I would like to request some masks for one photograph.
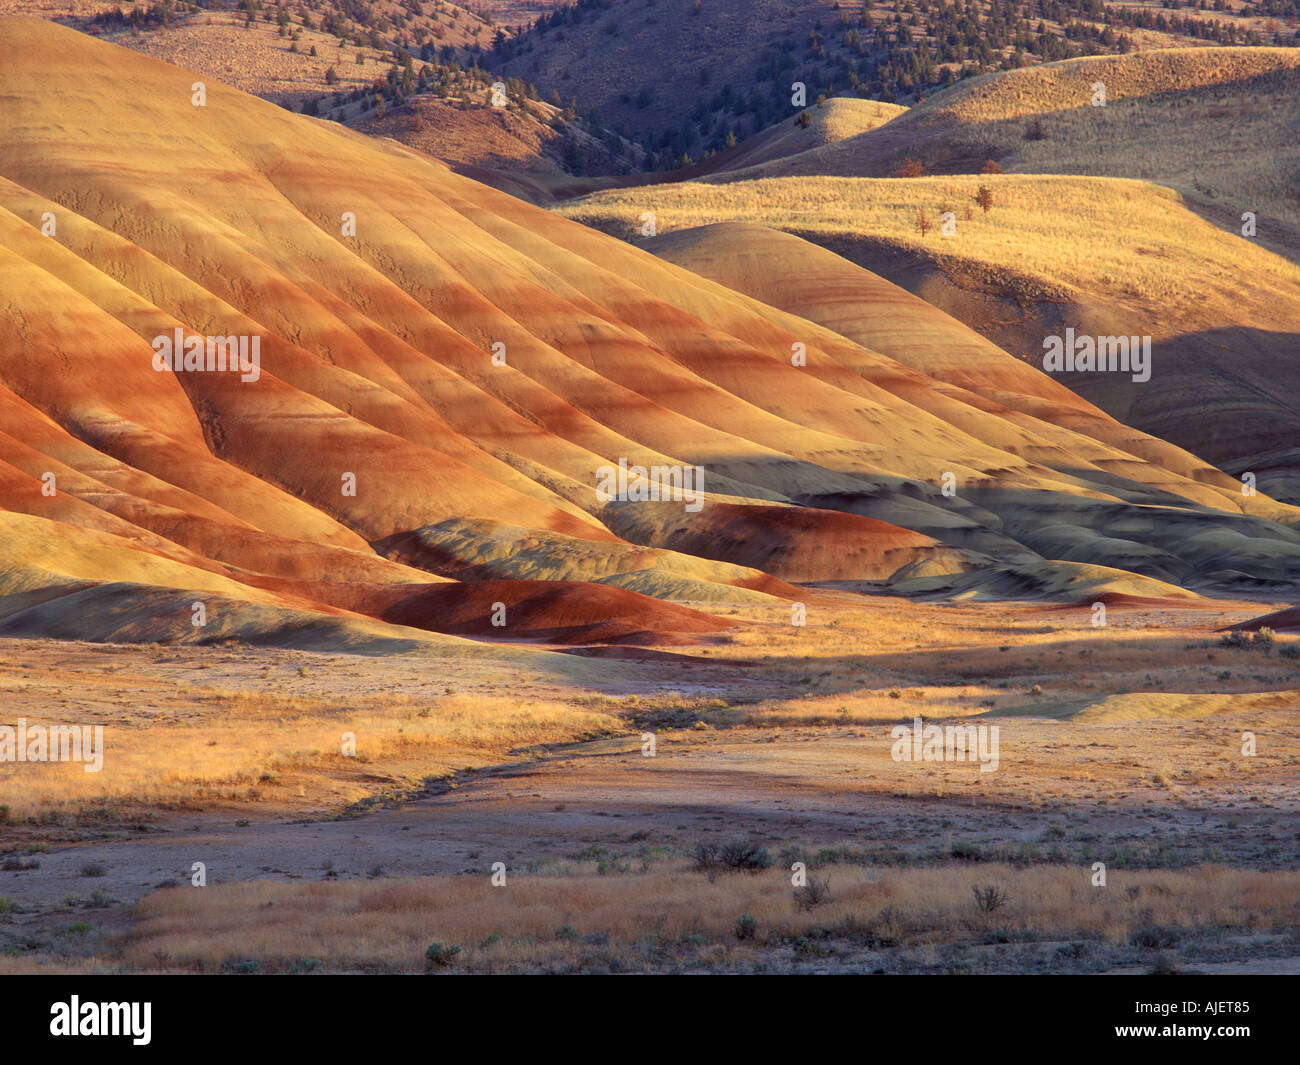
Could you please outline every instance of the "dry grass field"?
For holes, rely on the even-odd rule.
[[[1022,971],[1049,970],[1073,962],[1080,969],[1117,967],[1134,958],[1151,963],[1163,948],[1180,960],[1169,967],[1236,953],[1253,940],[1296,947],[1300,908],[1300,874],[1201,869],[1117,874],[1104,888],[1092,887],[1088,869],[1038,868],[992,863],[973,870],[960,864],[906,869],[821,864],[812,879],[828,885],[823,899],[799,893],[782,870],[707,876],[680,858],[650,853],[620,869],[595,861],[549,864],[493,889],[485,876],[307,884],[243,884],[202,892],[177,888],[153,894],[138,907],[138,924],[120,943],[122,964],[144,970],[283,972],[320,970],[376,972],[779,971],[999,971],[1014,959]],[[971,889],[989,886],[998,892],[982,910]]]
[[[1014,287],[1027,299],[1070,299],[1080,288],[1133,302],[1143,324],[1169,320],[1211,306],[1211,314],[1245,302],[1252,313],[1286,299],[1288,308],[1300,303],[1300,267],[1229,234],[1189,211],[1178,193],[1147,182],[1127,179],[1009,174],[909,178],[719,178],[598,192],[558,206],[559,213],[627,239],[639,237],[642,212],[653,211],[659,234],[723,221],[747,221],[807,236],[814,240],[851,236],[884,242],[989,276],[991,282]],[[974,199],[982,185],[992,192],[992,206],[986,214]],[[955,214],[955,234],[946,237],[939,228],[944,211]],[[923,234],[917,221],[923,213],[930,229]]]
[[[1,681],[15,715],[105,722],[108,754],[102,774],[0,771],[8,852],[0,855],[0,970],[241,972],[780,971],[1255,971],[1299,965],[1294,860],[1299,823],[1293,784],[1300,758],[1298,638],[1280,634],[1269,650],[1223,646],[1213,631],[1259,614],[1259,605],[1218,601],[1114,605],[1105,628],[1093,628],[1086,607],[919,603],[825,591],[798,628],[785,608],[733,606],[738,628],[720,645],[589,659],[586,687],[534,681],[508,689],[485,673],[404,656],[370,659],[266,651],[156,650],[8,641]],[[999,767],[894,761],[891,728],[918,718],[999,726]],[[727,870],[727,846],[742,843],[755,855],[750,873]],[[334,745],[345,728],[357,731],[358,757],[345,759]],[[792,887],[792,862],[807,864],[813,892]],[[208,887],[190,886],[193,861],[207,863]],[[1094,861],[1107,864],[1107,887],[1092,886]],[[1242,757],[1243,732],[1258,736],[1258,753]],[[489,883],[495,861],[508,867],[505,886]],[[644,733],[656,736],[656,757],[644,758]]]
[[[24,717],[34,724],[74,723],[104,728],[105,769],[91,774],[75,763],[41,765],[36,779],[13,764],[0,765],[0,804],[9,830],[39,836],[45,828],[86,829],[172,812],[252,806],[307,815],[334,812],[359,800],[420,790],[424,782],[470,766],[490,763],[521,746],[567,742],[609,732],[619,725],[611,715],[571,704],[556,691],[521,700],[494,689],[506,655],[455,665],[460,690],[447,685],[444,673],[415,657],[396,660],[272,651],[251,655],[237,648],[197,654],[153,645],[111,648],[7,640],[0,682],[7,724]],[[355,736],[355,754],[344,754],[344,733]],[[527,664],[515,657],[511,665],[526,677]],[[573,661],[575,677],[581,677],[584,664]]]

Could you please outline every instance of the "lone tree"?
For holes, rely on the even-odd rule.
[[[926,235],[932,227],[932,221],[923,209],[917,211],[915,219],[915,224],[922,237]]]
[[[914,178],[924,176],[924,168],[921,162],[915,158],[908,157],[899,168],[897,172],[897,177],[908,178]]]
[[[985,214],[989,213],[993,204],[993,195],[988,186],[981,185],[978,190],[974,198],[976,204],[982,208]]]

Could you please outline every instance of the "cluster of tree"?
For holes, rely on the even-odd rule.
[[[173,0],[157,0],[147,6],[136,5],[128,12],[123,12],[120,6],[96,13],[90,20],[90,24],[96,28],[109,30],[127,27],[137,31],[155,29],[170,25],[177,15],[194,9],[192,4],[178,3]]]

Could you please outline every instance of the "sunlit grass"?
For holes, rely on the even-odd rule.
[[[1300,920],[1300,871],[1264,872],[1208,867],[1186,871],[1111,872],[1106,887],[1093,887],[1089,867],[954,864],[900,869],[818,863],[810,852],[813,878],[829,878],[829,897],[809,909],[798,906],[788,870],[777,863],[763,872],[705,876],[682,858],[649,856],[648,867],[633,856],[623,869],[598,873],[589,861],[540,872],[513,871],[503,887],[491,887],[488,874],[387,880],[358,880],[291,884],[266,881],[156,892],[137,905],[138,923],[124,942],[124,961],[139,968],[211,971],[239,966],[264,972],[300,969],[311,958],[324,970],[424,972],[428,946],[442,943],[448,971],[482,971],[673,966],[750,967],[767,955],[790,960],[808,948],[796,941],[810,937],[838,951],[978,942],[993,929],[1045,939],[1080,939],[1122,945],[1144,927],[1159,926],[1179,935],[1198,935],[1212,929],[1289,930]],[[1006,902],[990,913],[982,912],[971,889],[994,885]],[[736,930],[742,914],[753,918],[753,939],[738,940]]]

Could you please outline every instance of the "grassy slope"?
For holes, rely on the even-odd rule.
[[[972,172],[991,157],[1007,171],[1137,178],[1168,185],[1201,207],[1240,212],[1248,209],[1292,227],[1300,222],[1300,196],[1290,178],[1300,164],[1300,50],[1271,48],[1174,49],[1067,61],[973,78],[932,96],[883,128],[763,166],[761,176],[888,176],[909,156],[920,160],[930,173]],[[1033,119],[1041,121],[1043,139],[1025,139],[1026,128]],[[1091,106],[1095,83],[1105,85],[1106,106]],[[1261,239],[1268,239],[1267,225],[1261,225]]]
[[[643,211],[655,211],[659,232],[719,221],[754,221],[807,237],[903,284],[1022,357],[1038,360],[1043,337],[1069,324],[1086,333],[1152,335],[1159,347],[1159,380],[1141,389],[1104,375],[1066,377],[1068,384],[1116,416],[1205,455],[1235,474],[1250,470],[1277,495],[1300,500],[1294,440],[1300,417],[1291,389],[1279,388],[1276,367],[1294,357],[1300,296],[1290,224],[1294,205],[1284,175],[1294,168],[1298,53],[1280,49],[1195,49],[1072,61],[973,79],[932,97],[873,131],[698,182],[599,192],[562,207],[565,214],[626,237]],[[870,181],[857,175],[892,175],[909,156],[947,176]],[[1244,240],[1236,233],[1244,205],[1259,213],[1259,240]],[[938,233],[939,214],[948,208],[956,214],[956,234],[945,238]],[[981,184],[993,192],[993,210],[985,215],[972,201]],[[1107,84],[1106,108],[1086,104],[1094,80]],[[973,176],[991,156],[1014,174]],[[1191,396],[1207,397],[1221,415],[1206,420]],[[1037,116],[1046,139],[1026,141],[1024,129]],[[926,236],[918,232],[919,211],[935,226]]]

